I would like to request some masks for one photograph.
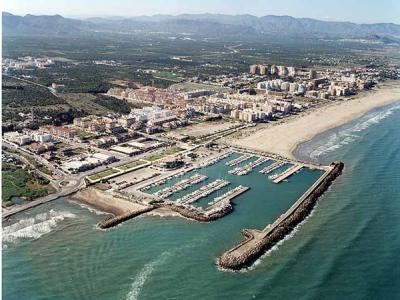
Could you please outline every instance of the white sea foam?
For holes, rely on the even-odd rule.
[[[111,215],[111,213],[106,212],[98,210],[88,205],[75,201],[70,200],[69,202],[75,204],[76,204],[82,208],[87,209],[88,211],[97,215]]]
[[[49,212],[43,213],[38,214],[33,217],[19,220],[18,222],[8,226],[4,227],[2,233],[3,237],[2,238],[4,243],[8,242],[14,242],[20,239],[25,239],[29,238],[33,239],[37,239],[46,234],[50,232],[56,227],[58,223],[66,219],[71,219],[77,216],[67,211],[60,211],[50,210]]]
[[[142,288],[149,277],[156,267],[163,263],[166,258],[170,255],[170,253],[166,251],[167,252],[163,252],[159,258],[149,263],[144,266],[136,277],[131,285],[131,288],[128,294],[126,299],[129,300],[137,300]]]
[[[393,114],[394,111],[400,109],[400,106],[395,106],[384,111],[374,112],[369,114],[362,118],[356,123],[345,129],[338,132],[333,133],[329,135],[324,143],[316,148],[310,153],[310,158],[315,159],[320,156],[336,150],[355,141],[360,138],[359,133],[366,130],[371,126],[376,125],[389,116]]]

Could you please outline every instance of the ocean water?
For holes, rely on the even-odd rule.
[[[321,199],[313,213],[295,232],[257,262],[255,267],[244,272],[229,272],[218,270],[215,264],[216,257],[241,239],[240,228],[262,228],[287,209],[300,194],[319,176],[318,172],[303,171],[275,187],[256,171],[246,176],[227,177],[223,163],[209,167],[208,173],[232,181],[231,188],[239,184],[251,185],[252,189],[235,200],[235,212],[220,220],[205,224],[169,217],[140,217],[107,231],[97,230],[96,225],[105,215],[62,199],[20,215],[11,223],[3,223],[3,299],[266,299],[400,299],[400,101],[389,106],[377,109],[359,119],[320,135],[299,147],[296,154],[300,158],[326,163],[335,160],[345,161],[344,173]]]

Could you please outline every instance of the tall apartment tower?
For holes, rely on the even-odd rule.
[[[316,79],[317,77],[317,71],[312,69],[310,69],[309,74],[309,79]]]
[[[259,68],[259,75],[263,75],[267,74],[267,66],[263,65],[260,65]]]
[[[250,68],[250,73],[253,74],[258,74],[259,70],[259,69],[258,65],[251,65]]]

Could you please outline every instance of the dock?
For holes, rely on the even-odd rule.
[[[260,157],[255,161],[245,165],[246,166],[236,168],[232,170],[228,171],[228,173],[237,175],[242,176],[242,175],[246,175],[251,172],[254,168],[270,160],[268,159],[270,158]]]
[[[209,166],[210,166],[217,163],[222,160],[230,156],[233,152],[232,151],[228,151],[216,157],[214,157],[210,159],[209,160],[198,164],[196,168],[195,166],[196,169],[203,168]]]
[[[225,165],[227,166],[231,166],[231,167],[239,164],[247,160],[248,160],[253,157],[252,155],[244,154],[237,158],[227,162],[226,163]]]
[[[230,184],[230,182],[225,180],[218,179],[214,181],[189,194],[188,194],[181,198],[177,200],[176,201],[176,202],[180,202],[188,204],[190,204],[197,201],[202,198],[207,196],[215,191],[216,191]]]
[[[204,175],[196,174],[190,177],[191,178],[184,179],[171,186],[161,190],[155,193],[154,195],[164,199],[178,192],[186,189],[207,179],[208,177]]]
[[[208,203],[210,206],[209,208],[211,208],[217,203],[221,201],[230,201],[236,197],[242,194],[250,189],[249,187],[244,187],[246,186],[239,185],[239,186],[227,192],[219,197],[214,198],[214,200],[213,201]]]
[[[277,184],[294,174],[303,168],[303,165],[294,165],[277,176],[272,182]]]
[[[273,171],[277,169],[286,164],[286,162],[278,161],[274,163],[261,170],[260,169],[260,173],[264,174],[268,174]]]

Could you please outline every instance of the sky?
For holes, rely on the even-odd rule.
[[[19,15],[32,14],[36,15],[41,14],[49,15],[58,14],[68,17],[107,16],[132,16],[162,14],[203,13],[244,14],[250,14],[258,16],[269,15],[289,15],[295,17],[305,17],[333,21],[349,21],[359,23],[367,23],[390,22],[400,24],[400,0],[144,0],[18,0],[2,0],[2,10]]]

